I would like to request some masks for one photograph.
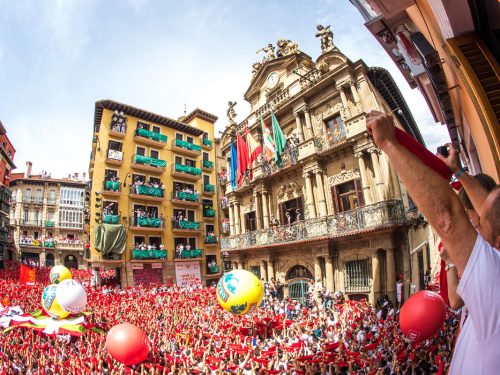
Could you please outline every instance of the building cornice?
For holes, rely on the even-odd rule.
[[[209,122],[211,123],[215,123],[216,122],[218,118],[217,116],[198,108],[194,110],[186,116],[184,117],[183,121],[187,123],[188,123],[195,118],[199,118]]]

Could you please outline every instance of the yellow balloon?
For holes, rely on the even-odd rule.
[[[218,283],[216,293],[219,304],[227,311],[236,315],[243,315],[252,311],[260,305],[264,293],[262,285],[259,279],[252,273],[246,270],[238,269],[225,274],[221,278]]]
[[[56,298],[56,295],[58,286],[54,284],[50,284],[52,285],[47,286],[42,293],[42,300],[41,298],[42,307],[52,318],[59,319],[63,319],[69,315],[69,312],[65,311],[59,304]]]
[[[72,275],[69,269],[62,265],[57,265],[51,268],[49,276],[50,278],[50,282],[53,284],[58,284],[62,281],[68,279],[72,279]]]

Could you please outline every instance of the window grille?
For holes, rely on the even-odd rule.
[[[345,292],[369,292],[371,285],[371,275],[369,262],[368,258],[364,260],[360,260],[350,261],[345,263],[344,284],[345,288]]]

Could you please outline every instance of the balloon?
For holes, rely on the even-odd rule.
[[[123,323],[112,327],[107,334],[105,346],[112,357],[116,360],[128,366],[141,363],[146,359],[149,353],[149,349],[148,345],[149,341],[145,333],[141,329],[134,325],[129,323]]]
[[[68,279],[72,279],[72,275],[69,269],[62,265],[57,265],[53,267],[52,267],[49,275],[51,283],[55,284],[59,284],[62,281]]]
[[[62,281],[58,286],[56,294],[56,298],[60,306],[66,311],[72,314],[78,313],[82,311],[86,308],[87,300],[87,294],[85,290],[81,284],[77,281],[72,279],[67,279]]]
[[[63,319],[70,314],[62,308],[58,302],[56,297],[57,293],[58,285],[52,284],[44,289],[42,293],[42,297],[41,301],[42,307],[52,318],[59,319]]]
[[[237,315],[243,315],[253,310],[260,305],[263,295],[263,289],[260,280],[252,273],[246,270],[238,269],[226,274],[218,281],[216,293],[219,304],[227,311]]]
[[[411,341],[417,343],[429,338],[435,335],[443,325],[446,315],[446,309],[444,301],[440,295],[431,291],[419,291],[407,300],[401,308],[399,321],[400,327],[404,335]]]

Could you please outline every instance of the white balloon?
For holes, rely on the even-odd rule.
[[[87,294],[85,290],[81,284],[77,281],[72,279],[67,279],[62,281],[58,286],[56,294],[56,298],[60,306],[66,311],[70,313],[75,314],[84,311],[86,307],[87,301]]]

